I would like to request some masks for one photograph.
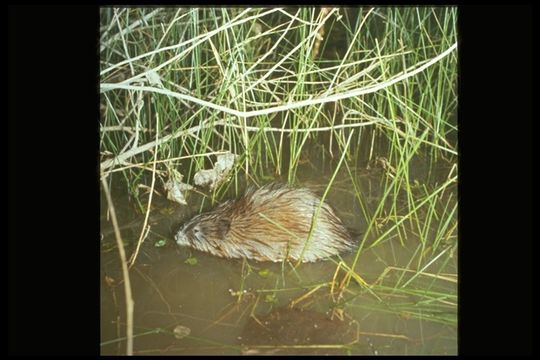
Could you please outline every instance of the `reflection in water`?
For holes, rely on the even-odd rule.
[[[315,311],[285,308],[274,309],[270,314],[250,318],[243,330],[240,340],[244,346],[242,350],[242,354],[314,354],[318,355],[347,354],[347,349],[359,342],[359,327],[358,322],[354,320],[349,322],[331,318],[324,314]]]

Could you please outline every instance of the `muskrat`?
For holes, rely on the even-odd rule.
[[[303,262],[311,262],[351,250],[354,246],[351,232],[347,229],[331,207],[326,202],[322,203],[311,238],[306,244],[312,224],[313,217],[322,200],[307,188],[295,188],[282,183],[273,182],[258,189],[251,187],[237,199],[226,201],[209,212],[198,215],[183,225],[175,235],[176,244],[188,246],[224,258],[245,258],[257,260],[278,262],[286,259],[297,260],[301,257]]]

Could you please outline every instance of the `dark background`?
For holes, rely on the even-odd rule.
[[[100,331],[99,316],[99,151],[98,143],[99,13],[98,7],[8,6],[8,35],[9,86],[8,93],[8,203],[8,293],[9,307],[8,350],[10,354],[26,355],[99,354]],[[459,244],[459,351],[461,355],[484,354],[532,354],[533,276],[532,258],[536,251],[532,226],[533,212],[533,134],[537,133],[532,113],[533,78],[536,73],[533,67],[533,6],[463,6],[459,10],[460,43],[459,116]]]

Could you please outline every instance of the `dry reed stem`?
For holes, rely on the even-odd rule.
[[[147,208],[145,215],[144,223],[138,240],[136,250],[132,255],[130,259],[130,263],[129,267],[132,267],[136,259],[140,249],[142,243],[146,237],[150,229],[149,227],[146,232],[145,230],[147,227],[151,206],[154,191],[155,183],[156,166],[157,154],[157,146],[159,139],[159,113],[156,113],[156,139],[154,142],[156,143],[154,151],[154,157],[152,173],[152,179],[151,186]]]
[[[118,224],[115,210],[107,183],[106,177],[102,177],[101,181],[111,215],[114,230],[120,257],[121,259],[122,271],[124,279],[124,286],[126,301],[126,335],[127,339],[126,352],[127,355],[133,355],[133,317],[134,303],[132,295],[129,273],[125,251]]]

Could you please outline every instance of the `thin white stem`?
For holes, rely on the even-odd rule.
[[[370,86],[354,89],[347,92],[326,96],[324,95],[318,98],[304,100],[274,107],[265,109],[249,111],[241,111],[220,105],[185,94],[174,92],[169,90],[145,86],[136,86],[132,85],[104,83],[100,85],[101,92],[104,92],[116,89],[134,90],[151,92],[193,102],[199,105],[203,106],[239,117],[247,118],[300,108],[305,106],[321,104],[345,99],[376,92],[413,76],[425,70],[445,57],[458,47],[456,42],[445,51],[419,67],[409,72],[404,72],[400,75],[386,81]]]
[[[130,268],[133,266],[138,255],[140,247],[146,238],[150,229],[150,227],[147,228],[148,221],[150,213],[155,184],[156,164],[157,157],[158,153],[157,149],[159,138],[159,113],[156,113],[156,136],[154,152],[154,158],[152,172],[152,179],[147,208],[143,225],[137,244],[136,251],[131,255],[129,267]]]
[[[116,164],[122,164],[128,159],[138,154],[146,151],[161,144],[182,136],[196,132],[203,128],[211,126],[222,125],[225,123],[224,120],[220,120],[213,123],[205,122],[201,125],[190,128],[183,131],[179,131],[178,133],[165,136],[162,138],[142,145],[137,148],[133,148],[120,154],[112,159],[108,159],[102,162],[100,166],[102,172]]]
[[[121,259],[122,271],[124,280],[124,284],[126,307],[126,338],[127,336],[126,355],[133,355],[133,319],[134,303],[131,288],[129,273],[125,251],[118,224],[115,210],[107,183],[107,179],[104,175],[101,179],[101,181],[111,215],[111,219],[112,221],[120,257]]]
[[[154,16],[160,11],[163,9],[157,9],[152,12],[148,14],[141,19],[134,22],[128,26],[124,29],[120,31],[116,34],[106,41],[102,42],[102,44],[100,47],[100,52],[101,52],[111,43],[116,40],[120,37],[130,32],[149,19]],[[116,12],[115,11],[115,16],[117,16]],[[130,62],[132,61],[127,61]]]
[[[108,68],[101,71],[99,75],[103,75],[111,71],[124,65],[155,54],[160,52],[182,48],[189,44],[193,44],[191,46],[165,62],[154,68],[126,80],[122,83],[128,83],[145,76],[149,71],[156,71],[176,61],[185,55],[188,51],[197,46],[218,33],[227,29],[269,14],[278,10],[279,9],[272,9],[266,12],[262,13],[242,19],[243,16],[253,9],[248,8],[235,18],[235,20],[219,28],[191,39],[182,42],[178,44],[154,50],[120,62],[113,65]],[[237,21],[236,19],[241,19]]]

